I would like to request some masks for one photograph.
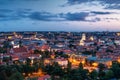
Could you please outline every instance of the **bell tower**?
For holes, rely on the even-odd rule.
[[[80,41],[80,44],[79,45],[83,46],[84,44],[85,39],[86,41],[86,36],[83,32],[82,37]]]

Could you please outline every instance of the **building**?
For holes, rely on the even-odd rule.
[[[82,37],[79,44],[80,46],[84,46],[84,42],[86,39],[86,35],[84,34],[82,34]]]

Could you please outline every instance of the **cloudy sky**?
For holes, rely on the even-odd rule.
[[[107,31],[105,30],[114,31],[120,31],[120,0],[0,0],[0,31]]]

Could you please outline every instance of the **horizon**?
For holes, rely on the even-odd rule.
[[[120,1],[116,0],[112,1],[113,0],[59,0],[61,1],[55,0],[19,0],[0,0],[0,32],[19,31],[57,31],[76,32],[93,32],[97,31],[100,32],[104,31],[119,32],[120,30]]]
[[[120,31],[107,31],[109,30],[101,31],[34,31],[30,30],[32,31],[0,31],[0,33],[7,33],[11,32],[9,33],[14,32],[68,32],[75,33],[73,32],[80,33],[88,33],[101,32],[99,33],[106,32],[114,32],[112,33],[116,32],[114,33],[119,32],[120,32]]]

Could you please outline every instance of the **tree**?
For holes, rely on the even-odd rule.
[[[10,48],[12,47],[9,43],[9,41],[4,41],[3,44],[3,48],[7,48],[5,49]]]
[[[18,71],[15,67],[17,66],[11,65],[7,65],[5,66],[0,66],[0,80],[23,80],[23,77],[21,73],[19,72]]]
[[[107,49],[106,52],[110,52],[113,53],[113,50]]]
[[[19,46],[22,47],[22,40],[19,40]]]
[[[83,70],[83,64],[81,62],[79,65],[79,70]]]
[[[69,79],[67,80],[83,80],[88,79],[88,70],[84,69],[83,70],[83,66],[82,63],[80,63],[78,68],[76,69],[71,69]]]
[[[101,63],[98,65],[99,71],[99,72],[104,70],[105,69],[105,65]]]
[[[48,64],[48,66],[47,64],[43,70],[46,72],[48,73],[46,74],[52,75],[52,70],[53,72],[54,68],[52,65]]]
[[[34,72],[33,66],[31,66],[27,64],[23,65],[22,64],[23,70],[23,72],[27,74],[25,75],[28,76],[28,74]]]
[[[120,76],[120,68],[119,63],[115,62],[114,61],[111,67],[112,72],[113,70],[114,76],[114,77],[118,79],[119,78],[120,78],[119,74]]]
[[[99,73],[95,70],[93,70],[90,74],[90,78],[93,80],[97,80],[98,74]]]
[[[71,70],[72,65],[71,67],[71,61],[70,63],[68,59],[68,61],[67,67],[68,68],[64,69],[65,74],[64,77],[66,80],[70,80],[69,79],[71,75],[70,73],[72,69]]]
[[[60,77],[64,75],[64,73],[61,66],[56,62],[53,64],[53,68],[54,68],[52,72],[52,74],[56,76],[60,76]]]
[[[0,53],[6,53],[7,52],[4,48],[0,47]]]
[[[41,54],[42,52],[36,49],[35,51],[34,49],[34,54]]]
[[[8,78],[6,74],[5,70],[1,70],[3,71],[0,71],[0,80],[8,80]]]
[[[82,52],[82,54],[91,55],[92,53],[92,51],[86,51]]]
[[[105,71],[104,73],[105,65],[101,63],[98,65],[99,71],[99,76],[100,80],[104,80],[105,78]]]
[[[30,65],[31,61],[31,59],[27,58],[26,59],[27,63],[25,64]]]
[[[111,80],[109,79],[113,78],[114,74],[112,70],[108,70],[107,72],[106,70],[106,75],[105,76],[107,80]]]
[[[71,66],[72,68],[71,64],[72,63],[68,61],[67,68],[67,72],[68,74],[71,70]]]
[[[46,65],[45,70],[44,68],[45,72],[46,72],[50,75],[51,75],[52,80],[56,80],[55,79],[57,75],[57,80],[63,78],[64,74],[64,72],[62,68],[59,64],[55,62],[53,65],[48,64],[50,65]]]
[[[13,73],[10,77],[9,80],[24,80],[24,79],[21,73],[17,72]]]

